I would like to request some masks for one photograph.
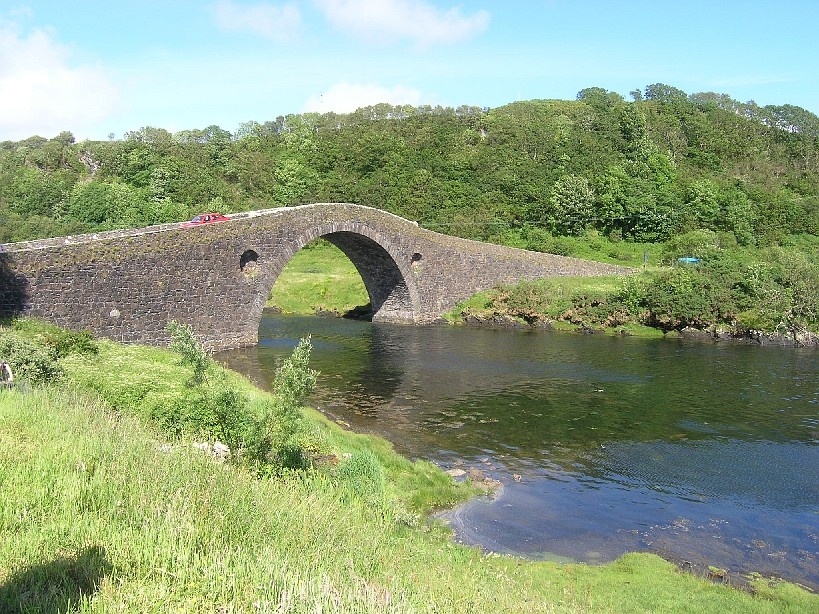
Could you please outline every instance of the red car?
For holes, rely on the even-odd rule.
[[[187,228],[206,224],[230,221],[231,217],[217,213],[209,213],[195,216],[193,219],[188,222],[183,223],[181,227]]]

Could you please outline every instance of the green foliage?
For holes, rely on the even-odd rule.
[[[53,347],[57,357],[61,358],[73,353],[79,354],[92,355],[98,354],[99,350],[98,345],[91,332],[87,330],[81,331],[72,331],[57,328],[45,335],[44,340],[49,346]]]
[[[388,210],[432,227],[444,223],[452,233],[481,240],[514,241],[517,234],[493,227],[499,222],[516,231],[525,223],[540,225],[554,234],[581,235],[587,227],[631,241],[660,241],[696,229],[732,232],[740,245],[779,245],[791,233],[819,233],[819,174],[815,114],[791,105],[760,107],[716,93],[687,94],[672,86],[657,82],[633,93],[634,102],[626,102],[621,95],[595,86],[579,91],[576,101],[532,100],[490,109],[377,105],[349,114],[292,114],[266,123],[247,122],[235,136],[217,126],[172,133],[148,126],[129,132],[122,141],[76,143],[69,132],[52,139],[34,138],[0,147],[0,240],[17,240],[74,232],[183,220],[216,202],[227,212],[315,201],[355,202]]]
[[[21,332],[0,327],[0,360],[7,362],[12,370],[16,380],[25,381],[33,385],[41,384],[55,380],[61,376],[62,370],[57,361],[57,352],[53,347],[43,343]]]
[[[276,371],[273,384],[275,395],[273,402],[252,405],[240,392],[217,381],[207,385],[205,376],[213,361],[193,334],[191,327],[171,320],[166,329],[172,340],[170,349],[182,355],[182,365],[193,367],[193,377],[186,383],[195,389],[154,406],[149,417],[174,436],[192,435],[221,441],[234,451],[243,461],[261,474],[272,474],[282,469],[306,469],[310,464],[311,457],[319,454],[324,448],[323,438],[304,421],[299,411],[302,402],[315,386],[318,373],[308,367],[312,348],[309,337],[301,340],[290,356],[282,361]]]
[[[211,360],[206,350],[196,338],[190,325],[182,325],[172,319],[166,326],[166,331],[171,338],[171,343],[169,347],[172,351],[179,353],[182,357],[182,364],[192,367],[193,373],[189,385],[197,385],[203,382]]]
[[[739,247],[730,233],[715,233],[711,231],[695,231],[670,240],[663,249],[664,260],[676,263],[677,255],[697,255],[704,259],[699,264],[647,269],[641,273],[609,281],[605,278],[564,278],[525,282],[483,293],[463,304],[449,318],[456,321],[465,316],[473,316],[479,319],[515,318],[531,324],[549,322],[558,327],[564,326],[624,330],[639,330],[646,326],[665,332],[690,327],[705,329],[716,327],[739,335],[758,330],[783,333],[795,336],[805,332],[819,333],[819,241],[805,237],[799,238],[800,248],[769,248],[760,253]],[[602,239],[587,236],[586,241],[590,244]]]
[[[11,321],[10,325],[11,329],[41,345],[46,346],[53,353],[56,358],[62,358],[70,354],[91,355],[97,354],[99,350],[98,345],[91,332],[87,330],[77,331],[72,331],[41,320],[30,318],[19,318]]]
[[[664,262],[670,265],[676,264],[678,258],[692,257],[699,259],[708,259],[716,256],[719,250],[717,233],[710,230],[695,230],[673,237],[665,242],[662,255]]]
[[[631,275],[624,278],[622,288],[616,293],[616,297],[624,306],[627,312],[640,319],[646,306],[645,302],[646,288],[647,282],[645,277],[636,275]]]
[[[291,355],[280,363],[276,371],[273,383],[273,390],[284,406],[294,409],[301,405],[302,401],[313,389],[317,380],[318,372],[309,368],[310,354],[313,352],[309,334],[306,338],[301,339]]]
[[[768,330],[801,331],[805,330],[816,331],[819,324],[819,261],[815,254],[811,256],[799,251],[776,248],[770,248],[763,253],[764,261],[750,264],[743,280],[745,290],[754,300],[747,305],[747,309],[741,316],[748,321],[748,326]]]
[[[284,471],[309,469],[317,458],[329,453],[327,433],[302,415],[300,403],[315,383],[316,373],[308,365],[310,350],[309,339],[302,340],[291,357],[283,362],[275,377],[282,391],[281,395],[262,395],[250,393],[247,386],[213,362],[193,336],[189,328],[175,324],[170,328],[178,345],[177,353],[135,346],[119,346],[107,341],[99,341],[95,353],[79,353],[85,342],[70,343],[71,351],[58,359],[56,346],[46,344],[43,340],[61,337],[85,340],[85,335],[61,331],[57,327],[30,320],[15,321],[16,330],[0,330],[0,350],[6,342],[14,351],[12,355],[27,358],[27,363],[60,369],[78,389],[91,391],[117,412],[138,416],[154,425],[167,438],[224,443],[231,451],[231,459],[264,476],[281,475]],[[191,362],[205,368],[209,373],[193,386],[190,374]],[[182,365],[178,359],[179,352],[183,354]]]
[[[583,177],[572,175],[566,175],[556,180],[550,197],[548,215],[551,225],[562,234],[580,234],[591,224],[594,210],[594,193],[588,181]]]
[[[648,320],[651,325],[665,330],[680,329],[690,326],[695,327],[705,327],[714,320],[716,306],[713,301],[711,289],[707,279],[697,271],[689,268],[677,268],[658,274],[646,288],[645,301],[649,313]]]

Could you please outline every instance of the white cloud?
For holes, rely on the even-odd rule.
[[[293,39],[301,24],[301,15],[295,4],[287,4],[280,7],[265,3],[260,3],[244,6],[234,3],[229,0],[222,0],[216,4],[214,8],[217,23],[223,30],[241,32],[245,31],[257,34],[277,42],[285,42]]]
[[[342,82],[335,84],[322,94],[311,96],[304,105],[304,112],[333,113],[350,113],[359,108],[384,103],[395,105],[407,105],[418,106],[421,98],[420,92],[411,88],[396,86],[391,88],[375,85],[359,85]]]
[[[442,10],[423,0],[314,0],[327,18],[335,27],[373,39],[385,40],[406,39],[420,46],[455,43],[468,39],[482,32],[488,27],[490,19],[489,13],[482,10],[470,15],[462,15],[459,7]]]
[[[71,131],[78,138],[85,137],[83,133],[115,110],[119,101],[118,91],[99,68],[91,66],[70,66],[70,52],[54,40],[53,34],[45,30],[34,30],[24,37],[15,23],[0,21],[0,133],[0,140],[19,140],[35,135],[50,138],[63,131]]]

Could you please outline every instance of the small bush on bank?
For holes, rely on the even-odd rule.
[[[206,350],[196,338],[190,325],[182,325],[172,319],[166,326],[166,331],[171,338],[170,349],[182,356],[181,364],[192,367],[193,373],[188,385],[197,385],[203,382],[210,360]]]
[[[35,319],[15,319],[6,326],[0,326],[0,360],[6,361],[10,366],[17,380],[32,385],[38,385],[58,379],[63,372],[58,360],[70,354],[91,355],[98,353],[97,345],[90,331],[73,332]]]
[[[47,333],[44,337],[45,343],[53,348],[58,359],[73,353],[88,355],[94,355],[98,353],[99,349],[97,344],[91,332],[87,330],[77,332],[63,329],[57,329]]]
[[[300,340],[290,356],[279,363],[273,382],[273,389],[278,398],[285,408],[291,410],[297,409],[314,388],[317,381],[318,372],[309,368],[309,364],[312,348],[310,336]]]
[[[672,269],[655,277],[646,288],[645,301],[648,311],[647,322],[652,326],[665,330],[678,330],[689,326],[698,327],[707,326],[714,321],[715,311],[712,295],[712,288],[705,276],[698,272],[686,269]]]
[[[47,322],[33,318],[19,318],[13,320],[10,324],[11,329],[20,333],[26,337],[52,349],[58,359],[70,354],[91,355],[98,353],[98,346],[90,330],[76,331],[68,330]]]
[[[13,371],[16,380],[28,382],[29,384],[36,385],[57,379],[63,372],[57,362],[57,354],[53,347],[46,345],[23,334],[14,330],[0,329],[0,359],[8,363]]]
[[[365,450],[354,453],[339,464],[335,473],[338,483],[352,495],[371,505],[377,505],[383,500],[385,479],[382,467],[376,455],[372,451]]]

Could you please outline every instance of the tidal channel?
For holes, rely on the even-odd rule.
[[[332,318],[269,315],[261,321],[258,346],[220,353],[216,358],[268,389],[278,360],[289,354],[302,336],[312,335],[312,367],[322,372],[309,404],[355,431],[376,434],[390,441],[405,457],[429,459],[444,469],[474,470],[503,484],[494,497],[479,498],[448,514],[457,539],[491,551],[538,559],[603,563],[630,551],[653,551],[678,562],[782,578],[819,590],[819,356],[817,350],[533,331],[496,330],[443,326],[421,327],[388,325]]]

